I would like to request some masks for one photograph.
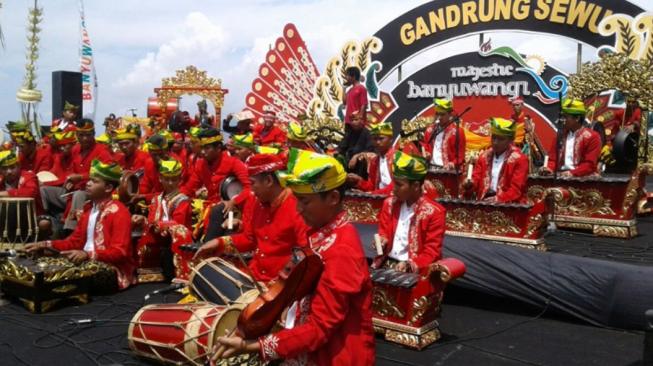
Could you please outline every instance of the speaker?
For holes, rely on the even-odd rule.
[[[77,114],[77,119],[79,119],[83,116],[82,103],[82,75],[80,72],[62,71],[54,71],[52,74],[52,115],[53,121],[62,117],[63,109],[66,101],[72,104],[79,106],[79,110]]]

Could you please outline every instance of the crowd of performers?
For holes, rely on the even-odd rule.
[[[304,359],[319,364],[373,365],[375,355],[372,319],[372,286],[368,265],[358,233],[342,209],[345,189],[388,195],[380,212],[378,232],[383,253],[372,260],[372,267],[390,267],[399,271],[420,272],[440,258],[445,228],[445,209],[434,200],[433,193],[425,179],[429,166],[465,171],[465,135],[456,122],[453,101],[435,99],[436,120],[419,143],[396,144],[392,123],[366,124],[366,91],[358,82],[359,74],[350,70],[347,98],[345,138],[337,153],[338,159],[319,150],[309,138],[300,121],[279,127],[274,112],[266,112],[263,123],[255,123],[252,113],[243,111],[235,128],[227,117],[221,131],[208,120],[181,133],[160,129],[149,136],[142,136],[138,124],[108,130],[97,138],[93,120],[76,118],[77,107],[67,104],[62,119],[55,121],[48,136],[38,143],[28,125],[13,123],[7,125],[16,148],[0,152],[1,196],[30,197],[36,201],[42,231],[52,236],[26,247],[27,252],[46,253],[50,247],[77,263],[89,260],[101,261],[115,268],[117,288],[124,289],[135,284],[139,248],[162,245],[174,233],[171,228],[184,227],[202,246],[192,255],[196,259],[251,251],[249,268],[255,280],[266,284],[273,280],[288,261],[293,247],[309,246],[320,254],[325,268],[313,293],[292,305],[283,330],[257,339],[222,337],[218,341],[228,347],[224,357],[245,352],[258,353],[262,359]],[[521,109],[521,99],[514,99],[515,115],[490,118],[491,147],[479,155],[463,184],[465,198],[499,202],[525,202],[529,159],[522,151],[523,142],[514,142],[519,127],[532,130]],[[581,100],[563,100],[564,138],[561,148],[552,147],[538,173],[577,176],[596,174],[601,145],[599,134],[584,125],[585,106]],[[115,197],[124,172],[138,172],[139,192],[124,203]],[[242,192],[225,201],[219,189],[228,176],[241,182]],[[174,277],[178,263],[169,256],[161,256],[161,266],[168,281]],[[202,216],[193,220],[193,199],[203,199]],[[241,214],[228,229],[226,217],[235,210]],[[53,176],[40,182],[36,174],[49,171]],[[132,232],[144,233],[135,242]],[[232,134],[227,142],[223,132]]]

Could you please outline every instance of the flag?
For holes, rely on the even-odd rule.
[[[82,109],[85,118],[90,118],[95,120],[95,113],[97,104],[98,90],[98,85],[93,56],[93,51],[86,26],[85,20],[83,0],[80,0],[80,28],[81,32],[80,47],[80,70],[82,74],[82,95],[83,105]]]

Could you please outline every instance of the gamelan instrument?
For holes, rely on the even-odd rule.
[[[375,194],[353,190],[349,190],[345,192],[345,197],[343,201],[343,207],[347,212],[350,221],[355,223],[376,224],[378,223],[377,216],[382,207],[384,200],[388,197],[385,195]]]
[[[636,217],[638,200],[642,190],[645,186],[645,178],[647,174],[653,173],[653,164],[642,164],[630,175],[608,175],[600,176],[596,174],[583,177],[558,177],[534,175],[529,176],[528,183],[528,199],[534,201],[539,199],[548,192],[553,196],[555,208],[552,214],[557,227],[575,229],[590,230],[594,235],[624,238],[630,238],[637,235],[637,225]]]
[[[33,198],[6,197],[0,199],[0,247],[4,249],[12,248],[13,249],[18,249],[23,245],[36,242],[38,234],[38,226],[35,203]]]
[[[625,129],[620,129],[613,141],[613,156],[619,165],[632,166],[637,162],[638,154],[639,133],[633,131],[629,131]]]
[[[234,176],[229,176],[224,179],[220,186],[220,195],[222,199],[226,201],[230,200],[234,197],[241,193],[243,189],[242,183]]]
[[[194,303],[192,304],[158,304],[145,306],[138,311],[130,322],[128,330],[128,338],[129,346],[137,355],[161,362],[182,365],[188,364],[199,366],[203,365],[207,362],[218,337],[223,336],[234,328],[244,305],[238,304],[227,306],[216,305],[207,303]]]
[[[252,296],[252,290],[256,291],[257,288],[252,277],[238,269],[235,265],[221,258],[216,257],[207,259],[192,267],[189,282],[191,291],[198,297],[203,300],[212,303],[222,305],[229,305],[236,302],[244,302]]]
[[[20,300],[32,313],[39,313],[46,312],[61,300],[72,299],[84,303],[88,302],[90,293],[108,293],[117,289],[117,283],[115,270],[105,263],[93,261],[87,261],[79,265],[74,264],[64,257],[41,257],[35,259],[22,255],[16,257],[0,260],[0,278],[2,282],[2,290],[8,297]]]
[[[441,336],[437,319],[440,313],[440,306],[446,284],[456,278],[464,275],[466,269],[464,263],[454,258],[447,258],[436,261],[418,273],[410,273],[400,272],[390,268],[370,269],[374,288],[372,304],[374,327],[376,331],[385,335],[386,340],[404,345],[412,348],[421,349],[436,341]]]
[[[137,171],[125,171],[122,175],[118,187],[118,193],[119,199],[122,203],[126,204],[130,202],[134,196],[136,196],[139,192],[139,185],[140,179],[143,173],[142,169]]]
[[[147,116],[150,117],[160,116],[163,117],[172,115],[176,111],[178,110],[179,100],[176,98],[170,98],[162,105],[157,97],[149,97],[147,105]]]
[[[426,192],[434,197],[443,198],[456,198],[462,190],[460,189],[461,179],[464,178],[462,173],[455,170],[444,169],[431,165],[429,168],[426,179],[430,181],[434,186],[436,192]]]

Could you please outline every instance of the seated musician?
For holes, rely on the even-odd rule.
[[[422,186],[427,173],[427,163],[423,158],[409,155],[402,152],[395,152],[393,167],[394,181],[393,196],[386,198],[379,215],[379,234],[384,251],[384,256],[375,259],[374,267],[378,267],[387,258],[385,266],[394,268],[399,271],[418,272],[440,258],[445,227],[445,210],[442,206],[428,198],[423,192]]]
[[[474,197],[478,200],[503,203],[515,202],[519,203],[526,201],[526,186],[528,175],[528,158],[513,143],[516,131],[516,122],[501,118],[492,118],[490,122],[491,132],[491,147],[480,154],[475,163],[471,180],[466,180],[463,185],[465,198]]]
[[[36,174],[30,171],[22,169],[14,152],[10,150],[0,151],[0,197],[16,197],[33,198],[36,208],[37,214],[41,214],[43,210],[39,187],[39,183]]]
[[[274,173],[285,168],[285,164],[279,156],[270,154],[258,154],[252,156],[248,162],[248,170],[251,183],[251,189],[255,196],[251,217],[243,222],[244,230],[234,235],[217,238],[205,243],[197,253],[196,257],[226,253],[234,254],[234,248],[239,252],[253,251],[253,257],[249,265],[255,280],[267,282],[275,278],[290,258],[292,247],[306,246],[306,232],[308,228],[297,210],[297,200],[289,189],[282,186]]]
[[[292,190],[297,200],[297,210],[311,228],[308,233],[308,244],[321,256],[324,266],[320,279],[312,293],[292,305],[283,330],[256,339],[244,340],[239,337],[219,337],[218,342],[228,347],[222,357],[228,357],[244,352],[259,353],[264,361],[279,359],[304,364],[331,365],[373,365],[375,357],[374,334],[372,324],[372,286],[367,264],[357,231],[348,221],[342,205],[346,172],[340,163],[331,157],[301,150],[291,149],[289,156],[289,171],[277,174],[281,181]]]
[[[209,205],[219,203],[211,208],[209,219],[210,226],[206,230],[206,241],[221,235],[222,218],[237,205],[241,205],[250,193],[250,183],[246,165],[236,158],[229,155],[224,149],[221,132],[216,129],[208,128],[200,131],[199,136],[201,147],[201,158],[197,160],[191,171],[188,181],[182,186],[181,192],[192,198],[203,187],[206,191],[206,200]],[[220,195],[220,186],[228,176],[235,176],[243,187],[242,192],[228,201],[222,201]]]
[[[266,146],[283,147],[286,143],[286,133],[277,126],[276,125],[276,116],[275,112],[269,110],[264,112],[263,117],[264,121],[263,125],[258,125],[254,128],[253,137],[257,145]]]
[[[287,148],[294,148],[311,151],[315,151],[315,146],[313,142],[309,139],[307,132],[303,126],[296,122],[292,121],[288,124],[287,133]]]
[[[146,252],[143,248],[150,246],[161,246],[162,259],[161,267],[165,278],[169,280],[174,276],[174,268],[170,246],[164,245],[166,242],[161,239],[172,236],[169,229],[177,225],[183,225],[190,233],[192,229],[192,208],[190,199],[179,190],[183,170],[182,165],[178,160],[158,160],[159,178],[163,191],[152,199],[149,208],[147,217],[140,215],[132,215],[132,225],[144,233],[138,244],[137,253]]]
[[[10,133],[12,139],[18,147],[18,157],[20,164],[22,170],[38,173],[42,171],[48,171],[52,168],[53,160],[50,148],[37,144],[28,124],[22,123],[8,123],[7,127]]]
[[[129,212],[121,202],[112,200],[112,194],[120,179],[122,172],[120,166],[115,163],[105,164],[95,159],[91,165],[90,178],[86,185],[86,189],[90,202],[86,207],[75,230],[66,239],[41,242],[26,245],[25,249],[29,252],[37,252],[48,246],[55,249],[74,263],[80,263],[87,260],[96,260],[113,266],[116,272],[118,288],[123,289],[132,284],[134,279],[134,263],[131,243],[130,216]]]
[[[391,193],[393,188],[393,183],[391,171],[394,149],[392,148],[393,138],[393,132],[391,123],[385,122],[375,124],[371,124],[369,128],[375,152],[376,153],[361,153],[354,157],[352,161],[363,158],[370,154],[373,156],[367,160],[368,164],[368,178],[364,179],[355,173],[348,173],[348,184],[359,190],[376,194],[382,194],[387,195]]]
[[[422,143],[422,155],[429,161],[431,165],[448,170],[453,170],[461,167],[465,159],[465,151],[466,141],[464,131],[462,127],[457,127],[456,122],[457,117],[454,112],[452,101],[443,99],[436,99],[434,101],[434,108],[436,116],[435,124],[426,129]]]
[[[248,158],[254,154],[255,154],[256,146],[254,142],[253,135],[250,133],[242,135],[231,135],[231,141],[230,146],[233,151],[232,157],[233,156],[239,159],[241,162],[246,163]]]
[[[139,182],[139,199],[141,198],[148,202],[163,191],[162,184],[160,178],[159,170],[153,172],[152,169],[159,166],[159,162],[163,160],[168,160],[172,159],[171,155],[168,149],[168,141],[165,134],[154,134],[147,139],[144,145],[151,159],[151,163],[147,163],[144,168],[144,173]],[[183,163],[182,165],[182,172],[183,170]]]
[[[564,127],[561,134],[562,140],[556,145],[555,141],[549,152],[549,158],[548,165],[540,169],[540,174],[549,175],[556,170],[560,172],[560,176],[565,177],[579,177],[586,176],[598,173],[598,161],[601,150],[601,138],[597,132],[589,128],[584,126],[585,108],[583,101],[579,100],[566,99],[562,103],[562,115],[564,119]]]
[[[130,204],[146,198],[142,195],[149,193],[153,185],[158,185],[158,179],[156,165],[150,154],[139,149],[139,141],[141,134],[140,126],[135,124],[131,124],[124,128],[116,130],[113,137],[113,141],[117,143],[121,153],[116,154],[116,160],[123,170],[135,172],[140,171],[142,175],[139,182],[139,195],[134,195]]]

